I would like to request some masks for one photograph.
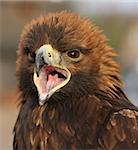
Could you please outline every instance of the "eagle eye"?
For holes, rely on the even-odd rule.
[[[67,54],[69,57],[74,58],[74,59],[79,57],[80,55],[80,51],[78,49],[75,49],[68,51]]]
[[[66,52],[66,56],[73,62],[79,62],[83,57],[83,55],[79,49],[73,49],[71,50],[70,50]]]

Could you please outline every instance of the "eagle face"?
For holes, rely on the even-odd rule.
[[[82,88],[85,81],[89,83],[91,79],[94,85],[96,80],[95,75],[99,73],[99,69],[100,67],[98,63],[96,63],[100,57],[95,57],[97,47],[102,50],[105,47],[99,45],[104,45],[105,41],[105,37],[101,33],[96,26],[92,24],[89,20],[81,18],[77,15],[65,12],[61,12],[54,15],[51,14],[46,17],[42,17],[32,21],[31,23],[26,26],[21,36],[18,53],[17,68],[17,74],[19,78],[20,84],[20,88],[25,92],[32,91],[32,95],[36,95],[39,100],[39,104],[42,105],[51,98],[50,97],[60,92],[65,93],[64,90],[67,89],[68,93],[72,93],[72,89],[79,79],[80,82],[80,88]]]

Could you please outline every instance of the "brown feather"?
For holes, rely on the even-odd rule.
[[[127,109],[124,109],[114,113],[111,117],[106,127],[106,129],[103,134],[99,141],[99,142],[102,148],[104,144],[105,149],[114,149],[112,150],[121,149],[132,149],[136,150],[138,146],[138,119],[135,114],[135,113],[138,114],[138,112]],[[114,138],[114,140],[113,140],[110,139]],[[114,141],[113,145],[112,143]],[[109,138],[110,140],[108,140]],[[106,142],[103,142],[104,141]],[[106,143],[107,142],[109,143]]]
[[[19,81],[20,101],[21,105],[19,114],[14,129],[14,137],[13,150],[35,150],[39,149],[43,150],[50,149],[54,150],[63,149],[73,149],[71,150],[84,149],[119,150],[126,149],[133,150],[138,147],[138,110],[127,98],[122,89],[122,82],[120,79],[119,67],[117,63],[113,58],[117,55],[107,43],[107,39],[100,29],[92,22],[73,13],[64,12],[54,13],[35,19],[25,27],[21,35],[20,41],[17,53],[17,68],[16,66],[17,77]],[[71,49],[76,48],[80,49],[83,54],[83,59],[76,63],[71,63],[67,62],[67,66],[73,76],[68,84],[53,95],[45,105],[39,107],[37,90],[34,84],[33,79],[35,52],[39,47],[45,44],[50,44],[62,54]]]

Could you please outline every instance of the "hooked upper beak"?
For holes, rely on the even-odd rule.
[[[61,59],[61,55],[58,51],[53,49],[51,45],[47,44],[49,45],[44,45],[39,48],[36,52],[35,64],[34,75],[33,79],[39,95],[39,104],[42,105],[43,105],[45,101],[49,99],[52,95],[63,87],[70,81],[71,75],[70,71],[67,68],[60,64],[62,60]]]
[[[39,76],[40,70],[44,64],[54,66],[59,64],[60,60],[60,53],[52,48],[51,45],[47,44],[49,45],[44,45],[40,47],[40,48],[36,53],[35,64],[36,62],[36,70],[37,76]]]

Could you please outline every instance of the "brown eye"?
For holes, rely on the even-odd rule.
[[[79,57],[80,55],[80,51],[78,49],[74,49],[72,50],[67,52],[67,55],[72,58],[74,58],[74,59]]]

